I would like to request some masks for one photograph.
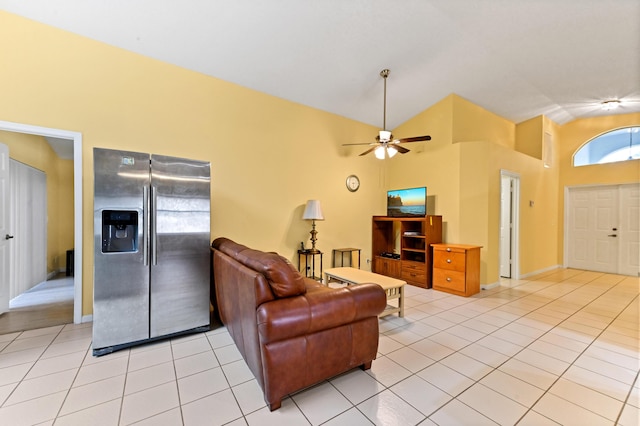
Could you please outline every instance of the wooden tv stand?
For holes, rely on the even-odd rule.
[[[425,288],[432,288],[432,269],[433,261],[431,244],[442,242],[442,216],[429,215],[425,217],[402,217],[372,216],[372,272],[403,280],[410,284]],[[382,256],[383,253],[395,253],[398,258],[386,257]]]

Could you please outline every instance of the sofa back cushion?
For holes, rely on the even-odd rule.
[[[251,249],[247,249],[239,253],[237,259],[245,265],[253,269],[262,273],[267,279],[275,296],[279,298],[295,296],[305,294],[306,288],[303,276],[297,271],[289,261],[275,253],[269,253]]]
[[[233,258],[248,267],[263,274],[268,281],[274,295],[278,298],[296,296],[306,293],[306,287],[304,278],[287,259],[275,253],[264,252],[248,248],[229,239],[221,237],[213,241],[212,246]]]

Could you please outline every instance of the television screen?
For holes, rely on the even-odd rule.
[[[426,217],[426,211],[427,187],[420,187],[416,188],[393,190],[387,192],[387,216],[394,217]]]

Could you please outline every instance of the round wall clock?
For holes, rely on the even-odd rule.
[[[358,191],[360,184],[359,178],[355,175],[351,175],[347,177],[346,182],[347,189],[352,192]]]

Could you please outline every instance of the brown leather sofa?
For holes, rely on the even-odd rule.
[[[227,328],[240,352],[263,390],[265,400],[272,411],[280,407],[282,398],[289,394],[359,366],[364,369],[369,369],[378,349],[378,316],[386,306],[386,294],[377,284],[364,284],[335,289],[329,288],[301,275],[289,261],[279,255],[251,249],[225,238],[219,238],[212,242],[213,278],[218,315]]]

